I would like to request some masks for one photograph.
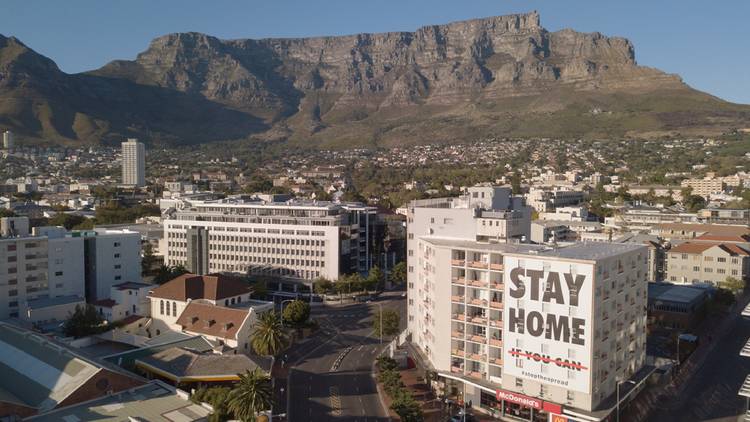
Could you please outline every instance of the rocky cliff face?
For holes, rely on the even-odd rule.
[[[574,107],[585,117],[587,108],[615,108],[617,95],[631,103],[630,97],[668,91],[701,104],[711,98],[688,88],[678,77],[636,65],[633,46],[628,40],[566,30],[548,33],[541,25],[536,12],[423,27],[414,32],[405,32],[296,39],[222,40],[200,33],[171,34],[156,39],[133,61],[116,61],[86,75],[65,75],[50,61],[29,51],[23,54],[0,43],[0,89],[18,86],[17,79],[23,76],[31,85],[52,74],[50,89],[71,84],[85,94],[66,100],[91,109],[80,119],[98,121],[96,129],[83,133],[74,127],[61,135],[65,138],[89,140],[94,137],[138,135],[175,142],[200,142],[264,133],[268,136],[308,139],[319,142],[391,143],[428,141],[422,128],[442,129],[427,136],[467,138],[490,135],[507,136],[524,133],[529,122],[544,113],[564,120]],[[126,111],[126,115],[112,120],[102,108],[110,95],[120,96],[115,108]],[[167,118],[158,112],[172,107],[175,100],[183,112],[195,111],[196,116]],[[651,116],[645,130],[667,130],[657,116]],[[638,128],[619,123],[606,122],[621,134]],[[586,122],[579,134],[590,132],[592,122]],[[189,130],[176,127],[190,119]],[[537,135],[555,135],[542,128]]]

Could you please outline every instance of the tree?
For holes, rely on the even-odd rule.
[[[283,311],[283,317],[284,321],[296,327],[302,326],[303,324],[307,322],[310,316],[310,306],[307,302],[300,300],[294,300],[285,307]]]
[[[16,216],[14,212],[10,210],[4,208],[0,208],[0,218],[9,217],[14,217]]]
[[[251,343],[254,351],[258,354],[264,356],[275,356],[287,345],[288,341],[287,337],[283,329],[281,317],[274,311],[269,311],[259,315],[258,320],[251,336]]]
[[[87,304],[83,306],[77,304],[74,311],[65,322],[63,326],[63,330],[66,336],[71,336],[77,338],[95,334],[102,332],[104,320],[98,313],[93,305]]]
[[[399,313],[393,310],[387,309],[382,311],[382,322],[383,326],[382,333],[383,336],[391,336],[399,333],[400,318]],[[373,327],[376,334],[380,335],[380,327],[381,315],[379,313],[374,315],[373,323]]]
[[[313,281],[313,290],[316,294],[320,295],[324,294],[331,290],[332,284],[331,280],[321,277],[320,277]]]
[[[377,266],[373,266],[370,270],[368,276],[365,281],[365,286],[367,290],[374,289],[382,288],[385,280],[385,276],[381,269]]]
[[[67,214],[60,212],[48,220],[48,224],[54,226],[63,226],[67,230],[71,230],[75,227],[83,223],[87,219],[81,215],[71,214]]]
[[[690,212],[695,212],[706,207],[706,201],[704,197],[697,195],[690,195],[683,198],[683,204]]]
[[[142,277],[150,274],[153,266],[156,262],[156,258],[153,252],[153,247],[151,243],[147,242],[143,244],[143,255],[141,263],[142,265]]]
[[[259,280],[252,284],[252,292],[253,290],[252,296],[260,299],[265,298],[268,294],[268,288],[265,282],[261,280]]]
[[[248,370],[245,374],[239,374],[240,379],[228,395],[228,409],[233,413],[234,417],[244,422],[254,421],[258,414],[271,408],[273,401],[270,377],[256,368],[252,372]]]
[[[209,422],[222,422],[231,418],[231,414],[228,408],[229,395],[232,390],[228,387],[201,387],[191,395],[191,401],[198,403],[204,402],[209,404],[213,407],[214,411],[209,418]]]
[[[724,281],[720,283],[720,287],[727,290],[731,292],[736,296],[738,296],[746,286],[745,287],[745,282],[739,279],[729,276]]]
[[[391,283],[398,285],[402,284],[406,281],[407,275],[407,267],[406,262],[402,261],[395,265],[391,270],[389,277]]]
[[[391,407],[399,416],[402,422],[422,422],[424,419],[420,404],[416,401],[408,390],[402,388],[395,391],[394,397],[392,399]]]
[[[511,182],[512,194],[517,195],[522,193],[521,184],[521,177],[520,173],[516,172],[512,175],[511,180]]]
[[[172,280],[182,275],[190,272],[183,266],[181,265],[172,266],[162,265],[156,270],[156,274],[153,281],[156,284],[162,284]]]

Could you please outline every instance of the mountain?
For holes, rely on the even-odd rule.
[[[619,137],[676,134],[715,134],[733,127],[750,127],[750,106],[733,104],[690,88],[679,77],[636,64],[633,46],[627,39],[565,30],[550,33],[540,25],[539,15],[535,12],[422,27],[416,31],[293,39],[223,40],[200,33],[169,34],[156,39],[134,61],[117,60],[91,72],[70,75],[60,71],[54,63],[13,38],[0,37],[0,129],[7,127],[25,137],[60,142],[116,142],[128,135],[165,144],[187,144],[239,138],[284,139],[326,146],[388,146],[412,143],[468,141],[491,136]]]

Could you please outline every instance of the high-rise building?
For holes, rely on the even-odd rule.
[[[127,141],[122,143],[122,184],[130,186],[141,187],[145,185],[145,145],[132,138]]]
[[[14,139],[13,134],[10,130],[6,130],[8,131],[3,132],[3,144],[2,144],[4,149],[9,150],[14,148]]]
[[[441,395],[471,403],[475,410],[537,421],[557,414],[572,421],[596,421],[605,419],[613,410],[617,384],[626,381],[640,382],[645,362],[645,342],[648,258],[647,247],[638,244],[580,243],[563,248],[554,248],[517,242],[525,230],[501,232],[500,227],[513,228],[513,211],[505,210],[506,219],[487,219],[490,214],[500,216],[500,211],[483,210],[484,206],[502,207],[505,200],[471,206],[474,195],[469,191],[469,213],[459,211],[465,198],[445,202],[443,207],[424,208],[413,202],[409,207],[408,247],[408,329],[419,358],[436,374]],[[493,194],[505,196],[502,190],[493,190]],[[499,233],[487,233],[490,227]]]

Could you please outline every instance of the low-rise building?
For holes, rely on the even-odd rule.
[[[661,327],[680,330],[691,330],[700,323],[705,315],[706,307],[709,296],[709,289],[690,285],[676,285],[668,283],[648,283],[648,319],[650,327]]]
[[[125,282],[112,286],[108,298],[95,301],[92,303],[103,318],[110,322],[120,321],[127,317],[135,315],[145,317],[150,316],[150,302],[148,296],[149,292],[154,286],[150,284],[135,282]]]
[[[666,273],[666,280],[673,283],[690,284],[707,283],[713,285],[718,285],[730,277],[747,282],[750,278],[750,250],[742,246],[733,243],[685,242],[674,247],[667,252]]]

